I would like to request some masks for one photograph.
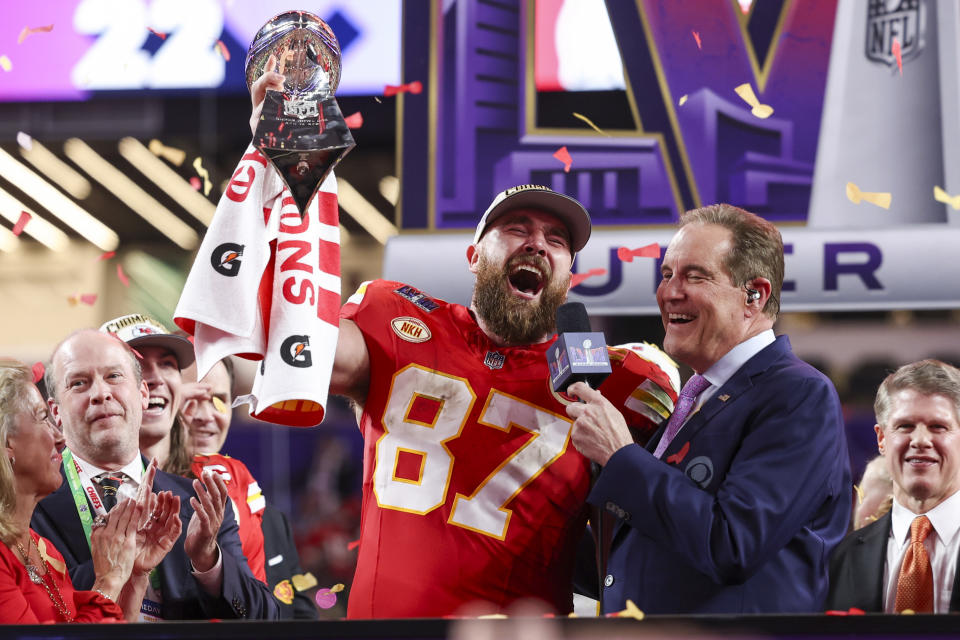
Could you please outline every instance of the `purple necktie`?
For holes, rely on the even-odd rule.
[[[660,458],[676,435],[694,406],[697,396],[712,384],[700,374],[694,374],[686,383],[680,392],[676,406],[669,420],[664,433],[654,453],[655,457]]]

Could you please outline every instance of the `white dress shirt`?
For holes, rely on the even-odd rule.
[[[932,530],[924,542],[931,564],[934,586],[934,613],[948,613],[960,547],[960,490],[924,514],[915,514],[894,500],[891,512],[892,524],[888,541],[884,575],[884,587],[883,600],[885,613],[894,613],[898,578],[904,555],[909,545],[911,524],[918,515],[926,515],[932,524]]]
[[[711,384],[698,396],[694,411],[691,412],[691,416],[748,361],[758,353],[775,341],[776,337],[772,329],[768,329],[742,342],[733,348],[702,374]]]

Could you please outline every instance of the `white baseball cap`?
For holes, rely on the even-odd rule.
[[[502,215],[510,211],[523,208],[539,210],[555,215],[564,223],[570,233],[571,252],[576,253],[584,247],[590,237],[592,225],[589,213],[577,200],[541,185],[526,184],[513,187],[499,193],[479,221],[474,238],[474,245],[480,240],[490,223]]]
[[[140,346],[154,346],[164,348],[173,352],[178,361],[179,369],[184,369],[193,363],[195,359],[193,344],[184,337],[170,333],[164,325],[150,317],[143,314],[128,314],[104,323],[99,329],[101,332],[113,334],[133,348]]]

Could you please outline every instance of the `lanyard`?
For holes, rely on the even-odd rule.
[[[97,516],[106,515],[106,510],[89,476],[82,468],[79,462],[73,457],[72,452],[65,447],[62,453],[63,466],[80,521],[89,547],[93,522],[93,518],[87,503],[88,498]]]

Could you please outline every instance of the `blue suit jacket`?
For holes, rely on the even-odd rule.
[[[744,364],[685,424],[659,461],[651,455],[664,429],[648,443],[649,451],[633,444],[614,453],[600,474],[587,500],[617,516],[604,585],[604,610],[621,611],[629,598],[642,610],[650,614],[822,612],[827,592],[829,554],[846,533],[851,505],[850,473],[839,399],[830,380],[792,354],[788,339],[783,335]]]
[[[193,512],[189,499],[196,496],[189,479],[157,471],[153,487],[155,492],[168,490],[180,497],[180,517],[183,525],[181,535],[171,550],[158,566],[161,579],[163,598],[161,616],[166,620],[223,618],[279,619],[279,605],[265,585],[253,576],[243,555],[235,517],[228,501],[217,539],[221,551],[223,578],[220,597],[208,595],[192,576],[190,561],[184,549],[187,527]],[[91,589],[95,579],[91,554],[68,484],[65,480],[59,489],[39,502],[33,516],[30,526],[41,535],[49,539],[64,557],[74,586],[78,589]]]

